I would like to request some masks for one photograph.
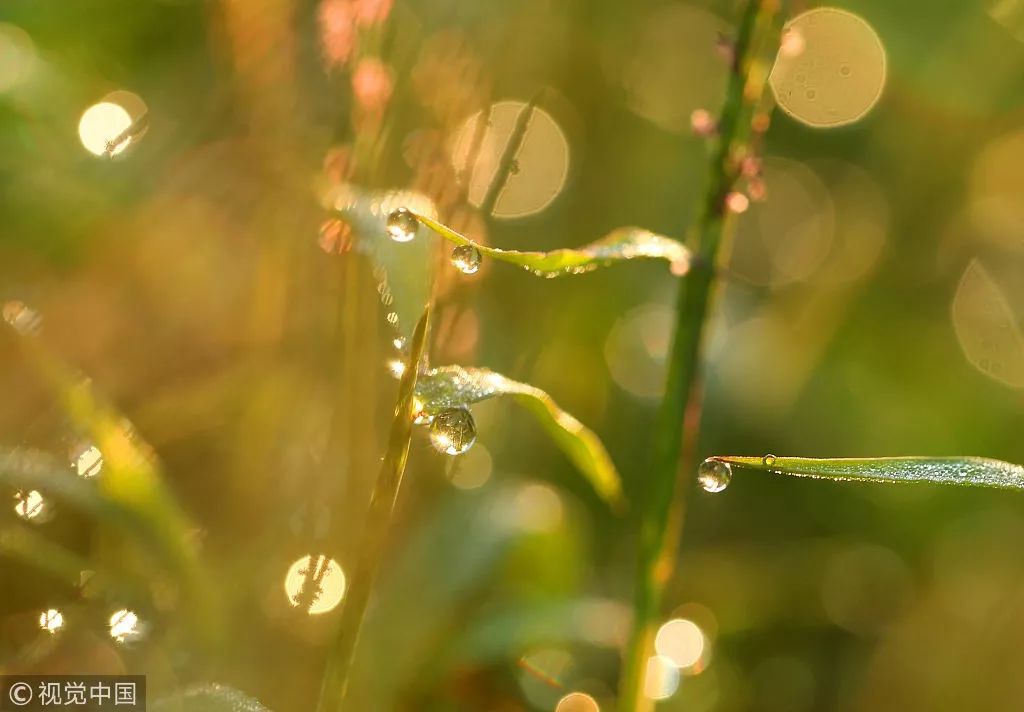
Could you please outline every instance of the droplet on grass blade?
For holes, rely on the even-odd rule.
[[[470,276],[479,270],[482,260],[480,251],[475,247],[471,245],[459,245],[453,248],[451,255],[451,264],[462,273]]]
[[[732,474],[730,466],[726,463],[713,458],[709,458],[700,464],[698,471],[698,481],[700,485],[706,492],[713,493],[717,493],[726,489],[730,482]]]
[[[461,407],[445,409],[436,414],[431,425],[430,437],[433,445],[441,452],[451,455],[461,455],[468,451],[475,442],[477,435],[476,425],[472,415],[468,408]]]
[[[419,225],[419,221],[414,213],[406,208],[402,207],[391,212],[387,217],[386,226],[387,231],[392,240],[396,242],[409,242],[414,238]]]

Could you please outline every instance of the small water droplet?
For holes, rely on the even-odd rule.
[[[708,458],[699,466],[698,473],[698,480],[700,485],[706,492],[713,493],[717,493],[726,489],[730,482],[732,474],[729,464],[714,458]]]
[[[812,88],[807,90],[805,95],[807,99],[808,100],[813,101],[816,97],[816,90]]]
[[[433,445],[441,452],[451,455],[461,455],[468,451],[475,442],[477,434],[475,422],[468,408],[458,407],[443,410],[435,416],[431,425],[430,436]]]
[[[452,249],[451,258],[451,262],[454,267],[464,274],[469,275],[476,273],[478,271],[482,261],[482,257],[480,251],[472,245],[459,245]]]
[[[393,211],[387,216],[386,227],[387,231],[392,240],[399,242],[406,242],[410,241],[414,238],[419,225],[419,220],[413,212],[403,207]]]
[[[766,454],[762,459],[762,464],[766,467],[770,467],[774,465],[777,459],[775,455],[771,454]]]
[[[850,65],[845,64],[840,66],[839,72],[841,76],[846,77],[850,76],[852,71]]]

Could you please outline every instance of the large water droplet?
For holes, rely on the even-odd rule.
[[[388,216],[386,223],[386,228],[391,239],[397,242],[406,242],[410,241],[414,238],[419,225],[418,219],[413,212],[403,207],[392,211]]]
[[[472,245],[459,245],[452,249],[451,258],[451,262],[454,267],[464,274],[471,275],[478,271],[482,261],[482,257],[480,251]]]
[[[439,451],[451,455],[461,455],[468,451],[475,442],[477,434],[475,420],[467,407],[445,409],[436,415],[431,425],[430,436],[432,443]]]
[[[709,458],[700,464],[698,471],[698,480],[700,485],[706,492],[713,493],[717,493],[723,491],[729,484],[732,474],[729,464],[714,458]]]

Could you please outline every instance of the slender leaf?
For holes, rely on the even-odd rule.
[[[641,258],[662,258],[670,263],[673,274],[680,275],[687,273],[690,266],[690,251],[679,241],[636,227],[624,227],[616,229],[599,240],[578,248],[563,248],[546,252],[509,250],[489,247],[476,242],[425,215],[419,215],[420,222],[441,236],[457,245],[470,245],[483,254],[498,260],[519,266],[538,276],[551,277],[584,273],[619,262]]]
[[[417,383],[416,393],[427,413],[435,413],[447,408],[464,406],[497,396],[510,395],[534,415],[552,438],[590,482],[598,494],[615,506],[620,508],[624,503],[619,474],[607,451],[596,434],[558,406],[546,392],[536,387],[513,380],[499,373],[484,368],[469,368],[453,365],[433,369],[421,375]]]
[[[843,481],[857,481],[891,483],[928,483],[1024,490],[1024,466],[998,460],[979,457],[903,457],[824,459],[767,456],[759,457],[718,456],[711,459],[739,468],[756,470],[792,476]]]

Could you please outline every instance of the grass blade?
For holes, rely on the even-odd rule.
[[[497,260],[519,266],[538,276],[551,277],[584,273],[615,263],[640,258],[662,258],[670,263],[673,274],[682,275],[690,269],[690,251],[679,241],[636,227],[626,227],[618,228],[599,240],[578,248],[566,248],[549,251],[524,251],[499,249],[480,244],[427,216],[418,215],[421,223],[455,245],[466,245],[474,247],[481,253]]]
[[[926,483],[1019,490],[1024,491],[1024,467],[996,459],[977,457],[901,457],[825,459],[769,456],[760,457],[718,456],[708,459],[725,463],[731,467],[791,476],[840,481],[856,481],[886,483]]]
[[[619,510],[624,506],[624,501],[619,474],[606,449],[596,434],[558,406],[547,392],[534,386],[516,381],[496,372],[482,368],[469,368],[453,365],[433,369],[422,375],[417,385],[416,394],[427,413],[435,413],[443,409],[464,406],[498,396],[511,395],[525,408],[534,415],[548,434],[587,479],[600,496]]]
[[[324,712],[342,709],[359,633],[390,526],[391,518],[405,468],[411,439],[414,410],[414,392],[416,387],[418,366],[425,348],[430,312],[429,306],[423,313],[414,331],[405,368],[399,386],[398,397],[387,448],[371,498],[359,558],[350,589],[344,604],[338,631],[328,656],[317,711]]]

